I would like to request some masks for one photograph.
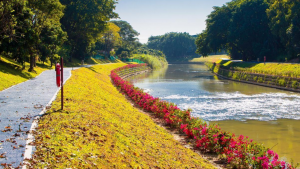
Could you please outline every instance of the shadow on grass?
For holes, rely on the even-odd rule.
[[[23,78],[28,79],[33,78],[33,77],[30,73],[25,71],[26,70],[22,70],[22,66],[15,64],[9,63],[2,61],[0,61],[0,72],[7,73],[5,74],[10,74],[15,76],[19,76]]]

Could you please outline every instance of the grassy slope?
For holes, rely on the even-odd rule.
[[[189,61],[190,62],[215,62],[219,60],[221,58],[228,58],[229,60],[229,56],[227,55],[211,55],[207,57],[205,57],[195,58]]]
[[[15,62],[15,61],[1,56],[0,65],[0,91],[1,91],[12,86],[25,81],[27,80],[35,77],[44,71],[48,69],[51,69],[50,64],[45,63],[45,65],[44,65],[41,63],[37,63],[37,67],[35,68],[35,72],[29,72],[27,71],[29,67],[29,63],[27,63],[25,64],[25,68],[23,71],[21,65]]]
[[[138,59],[148,64],[152,69],[156,69],[157,70],[162,68],[167,67],[168,63],[166,60],[163,60],[156,57],[152,55],[144,54],[134,54],[133,57],[134,59]]]
[[[96,59],[91,57],[86,61],[84,63],[85,65],[90,64],[98,64],[113,63],[120,63],[123,61],[118,60],[118,59],[114,61],[112,61],[108,59]],[[72,61],[73,62],[68,62],[68,60],[65,64],[65,67],[77,67],[81,66],[81,61],[78,59],[73,58]]]
[[[263,74],[268,75],[283,76],[296,78],[300,78],[300,64],[280,63],[265,63],[267,64],[261,63],[256,63],[238,62],[224,61],[222,62],[215,62],[222,64],[224,67],[229,69],[231,67],[235,70],[248,72],[251,73]]]
[[[33,163],[34,168],[62,168],[155,168],[215,168],[207,163],[197,154],[181,145],[172,138],[174,137],[162,128],[156,125],[150,117],[140,112],[130,104],[122,94],[113,86],[109,76],[111,70],[126,64],[122,63],[118,64],[102,65],[95,66],[91,68],[84,68],[73,71],[71,79],[65,84],[65,110],[60,113],[60,95],[54,102],[50,111],[44,116],[40,120],[38,132],[36,136],[36,142],[37,150],[34,156],[37,164]]]

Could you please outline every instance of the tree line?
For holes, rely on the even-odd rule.
[[[171,32],[163,35],[157,36],[153,36],[149,37],[147,45],[148,48],[162,51],[165,54],[168,61],[182,61],[190,59],[195,56],[199,56],[195,54],[196,48],[195,41],[197,36],[193,36],[188,33],[184,32],[185,33],[177,32]]]
[[[284,61],[300,57],[300,0],[233,0],[220,7],[213,7],[213,10],[206,20],[206,29],[198,36],[196,41],[197,49],[197,53],[207,57],[210,53],[222,50],[227,50],[232,59],[242,59],[246,61],[256,60],[258,57],[261,61],[265,55],[268,61]]]
[[[104,54],[108,54],[128,56],[141,45],[138,41],[137,37],[139,34],[128,22],[120,20],[110,21],[112,19],[119,19],[118,14],[114,12],[118,0],[42,0],[2,0],[0,3],[0,58],[1,61],[1,55],[15,60],[22,64],[25,69],[25,61],[30,63],[29,71],[33,71],[36,64],[37,59],[44,62],[51,61],[51,65],[61,57],[62,55],[67,62],[73,59],[83,60],[90,56],[95,54],[100,51]]]

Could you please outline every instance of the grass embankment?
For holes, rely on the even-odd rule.
[[[152,55],[142,54],[134,54],[134,59],[138,59],[148,64],[152,69],[157,70],[162,68],[167,67],[168,63],[165,58],[160,57],[156,57]]]
[[[38,62],[37,65],[38,66],[33,69],[36,71],[32,72],[28,72],[29,67],[29,63],[27,62],[25,62],[25,69],[22,69],[22,65],[18,63],[11,59],[4,57],[1,56],[0,63],[0,91],[1,91],[14,85],[18,84],[27,80],[33,78],[37,76],[44,71],[50,69],[54,68],[54,66],[52,67],[51,68],[50,63],[47,63],[43,64],[42,62]]]
[[[87,59],[84,63],[84,65],[98,64],[113,63],[121,63],[123,62],[118,59],[117,59],[113,61],[109,59],[96,59],[91,57]],[[64,64],[65,67],[78,67],[82,66],[82,62],[78,59],[73,58],[71,62],[70,61],[66,61]]]
[[[127,64],[121,63],[116,64],[104,65],[99,65],[89,68],[84,68],[73,71],[72,76],[67,82],[64,88],[65,94],[65,107],[63,112],[60,111],[60,96],[54,101],[51,109],[40,120],[38,129],[35,138],[36,150],[32,164],[33,168],[140,168],[213,168],[213,166],[204,162],[201,156],[182,146],[172,138],[174,137],[162,128],[156,125],[150,117],[142,113],[131,105],[127,100],[113,85],[109,76],[111,70]]]
[[[296,91],[300,91],[300,64],[278,63],[258,63],[240,62],[224,61],[220,60],[214,63],[210,62],[205,63],[213,72],[226,77],[231,78],[235,80],[240,80],[252,82],[274,87],[278,86],[281,89],[291,90]]]
[[[280,63],[265,63],[267,64],[261,63],[257,63],[237,62],[233,62],[229,61],[225,63],[220,67],[227,69],[232,68],[233,70],[246,72],[250,73],[263,74],[265,75],[282,76],[294,78],[300,78],[300,64]]]
[[[205,57],[195,58],[189,61],[190,62],[215,62],[221,59],[222,58],[230,59],[228,58],[231,58],[227,55],[212,55]]]

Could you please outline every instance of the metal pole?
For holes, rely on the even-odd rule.
[[[64,83],[63,78],[63,57],[61,57],[61,110],[63,110],[63,81]]]

